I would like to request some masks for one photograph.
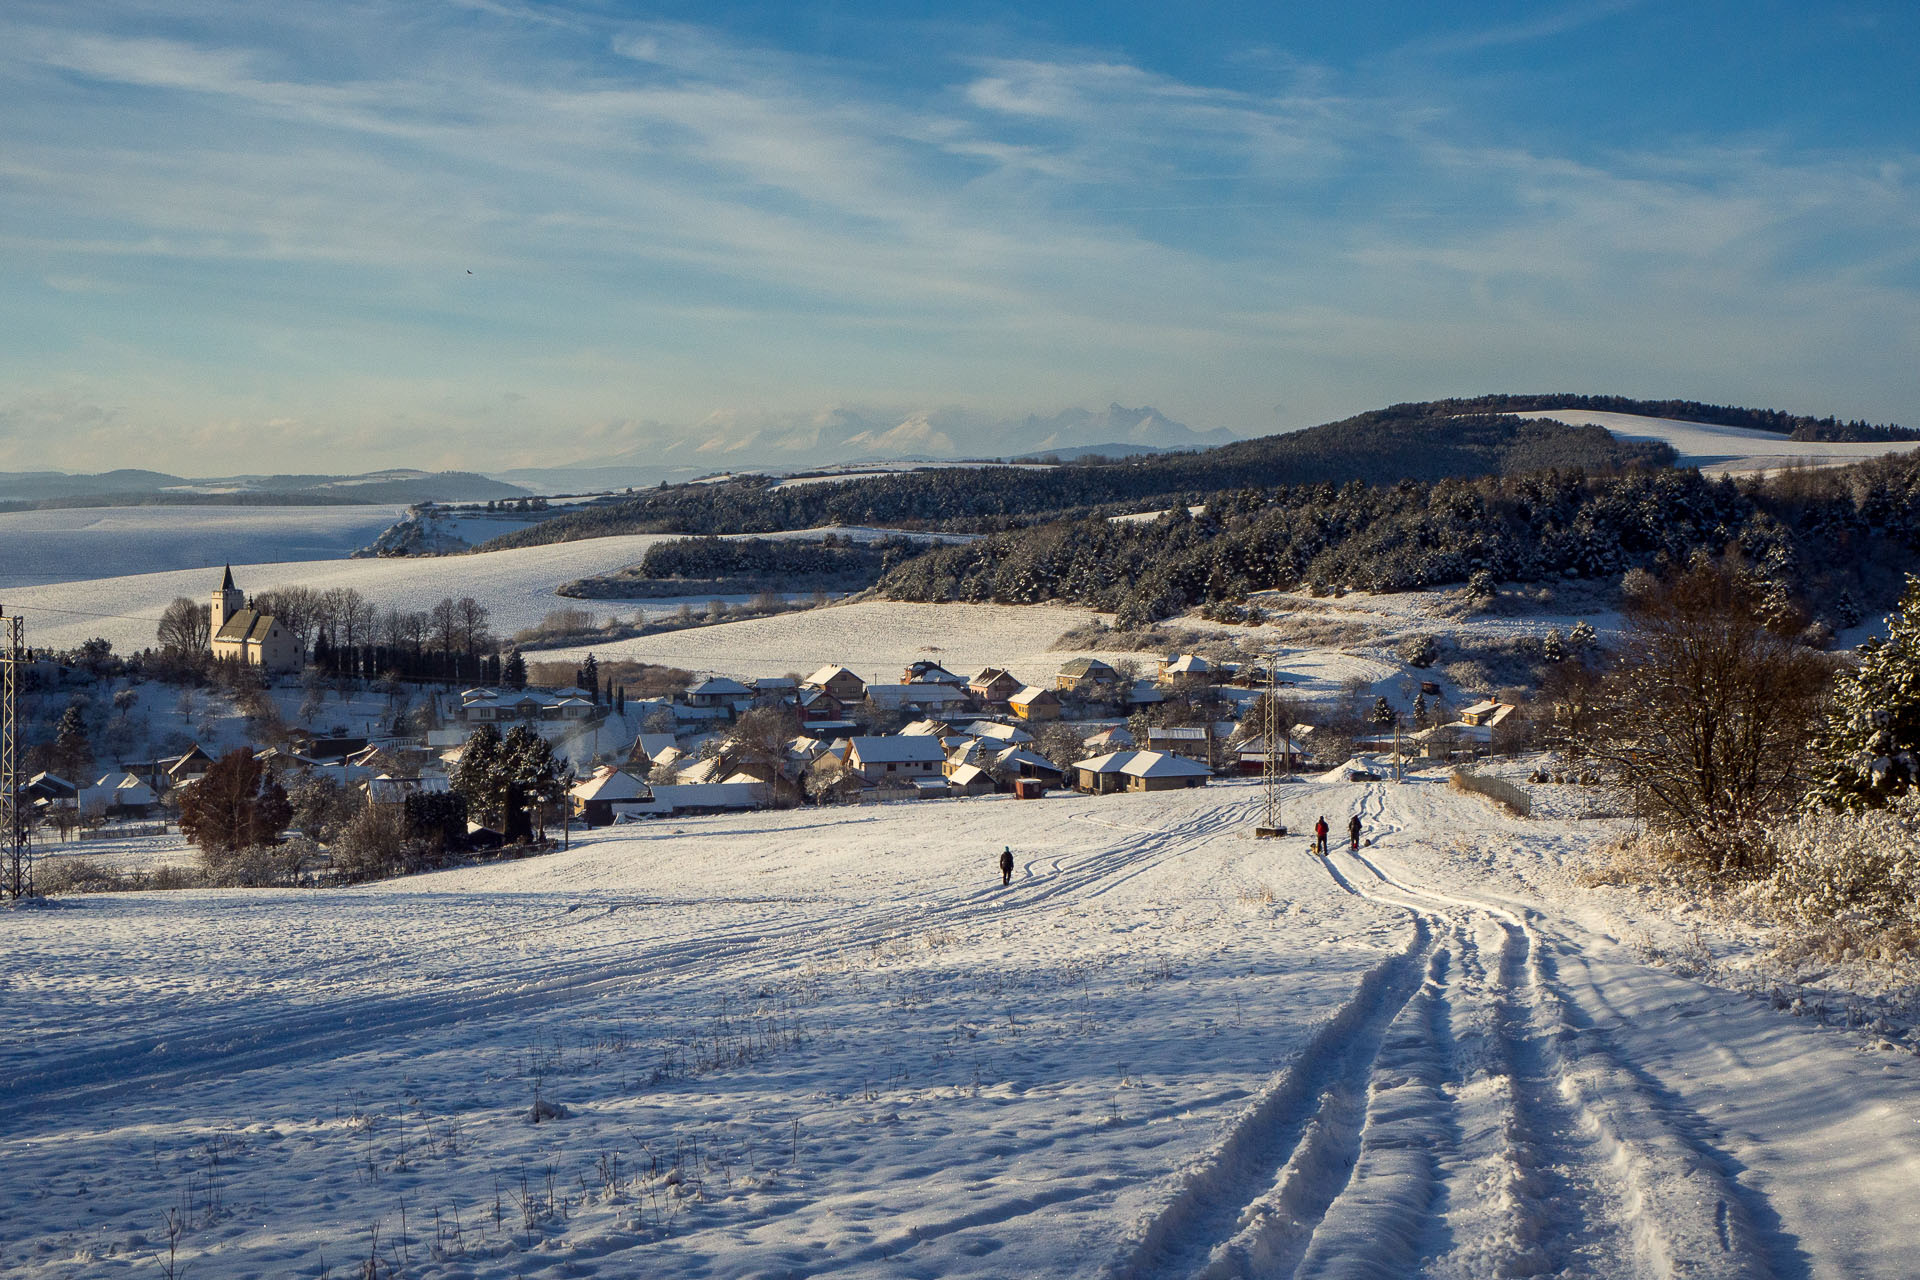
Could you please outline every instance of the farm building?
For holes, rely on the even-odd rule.
[[[1152,751],[1120,751],[1075,763],[1072,768],[1073,784],[1079,790],[1096,794],[1124,791],[1160,791],[1205,785],[1212,772],[1205,766],[1183,757]]]

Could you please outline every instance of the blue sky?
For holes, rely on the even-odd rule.
[[[1498,390],[1560,389],[1733,402],[1920,424],[1919,9],[1910,4],[1069,5],[337,3],[12,3],[0,9],[0,468],[150,466],[184,472],[559,463],[796,422],[841,406],[879,417],[936,409],[1014,416],[1080,405],[1151,404],[1193,426],[1263,434],[1405,399]]]

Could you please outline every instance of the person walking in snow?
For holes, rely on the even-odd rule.
[[[1014,859],[1010,847],[1006,847],[1000,857],[999,865],[1003,878],[1003,886],[1010,884],[1014,863]]]
[[[1315,854],[1322,856],[1326,856],[1328,852],[1328,837],[1330,829],[1324,815],[1317,820],[1314,828],[1315,840]]]
[[[1362,825],[1361,818],[1356,814],[1350,818],[1348,829],[1351,849],[1357,852],[1360,846]]]

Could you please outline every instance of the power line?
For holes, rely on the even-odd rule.
[[[158,624],[163,619],[152,617],[56,608],[35,603],[31,608],[36,612],[50,612],[77,616],[136,621]]]

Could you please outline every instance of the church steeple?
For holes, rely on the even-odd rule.
[[[226,621],[245,607],[243,593],[235,586],[229,563],[225,570],[221,586],[212,593],[209,622],[211,635],[218,636]]]

